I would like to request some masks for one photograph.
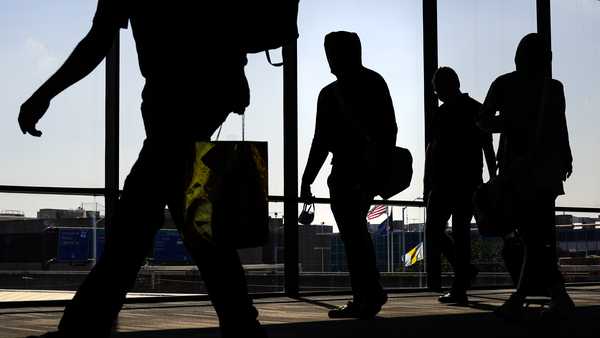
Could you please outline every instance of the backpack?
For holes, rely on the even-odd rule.
[[[233,22],[237,22],[235,34],[242,48],[247,53],[256,53],[265,52],[269,63],[275,66],[280,66],[284,63],[272,63],[268,50],[279,48],[290,42],[295,40],[299,37],[297,23],[299,0],[244,0],[238,2],[234,5],[236,9]]]

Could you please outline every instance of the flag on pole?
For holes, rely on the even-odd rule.
[[[371,209],[367,215],[367,220],[371,220],[376,218],[382,215],[387,213],[387,207],[383,205],[376,205]]]
[[[412,249],[407,252],[404,256],[404,264],[406,268],[415,264],[419,261],[423,260],[423,241],[416,246]]]

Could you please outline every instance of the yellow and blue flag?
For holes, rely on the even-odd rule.
[[[415,264],[419,261],[423,260],[424,257],[423,252],[423,241],[416,246],[407,252],[404,256],[404,264],[406,268]]]

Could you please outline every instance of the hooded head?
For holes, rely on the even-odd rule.
[[[459,78],[457,74],[452,68],[448,67],[440,67],[435,73],[433,79],[433,85],[439,99],[443,102],[445,102],[452,98],[457,96],[461,94],[460,87],[460,82]]]
[[[532,74],[543,74],[550,67],[552,59],[552,54],[548,44],[546,42],[538,33],[530,33],[523,38],[518,45],[515,57],[515,62],[517,71]]]
[[[338,31],[336,32],[331,32],[325,36],[324,46],[331,72],[333,74],[337,77],[356,71],[362,68],[361,44],[359,36],[355,32]]]

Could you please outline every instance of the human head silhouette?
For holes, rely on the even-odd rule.
[[[442,102],[446,102],[448,100],[461,94],[460,89],[460,82],[459,78],[457,74],[452,68],[448,67],[440,67],[435,73],[432,81],[434,89],[436,92],[438,97]]]
[[[361,69],[362,67],[361,44],[359,36],[355,32],[338,31],[336,32],[331,32],[325,36],[324,45],[327,58],[331,71],[338,78]]]
[[[552,59],[552,54],[548,43],[544,40],[542,36],[536,33],[531,33],[523,37],[518,46],[515,56],[515,63],[517,71],[533,75],[538,74],[542,74],[550,67]]]

